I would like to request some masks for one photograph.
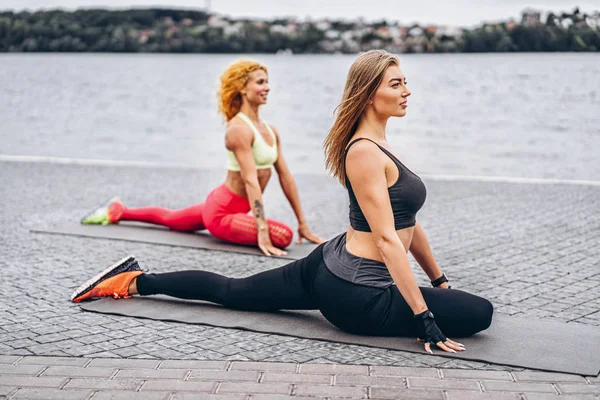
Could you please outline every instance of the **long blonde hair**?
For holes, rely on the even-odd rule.
[[[267,67],[253,60],[243,59],[235,62],[228,66],[220,78],[220,87],[217,93],[219,104],[219,112],[223,114],[226,120],[229,121],[240,111],[242,103],[242,97],[241,92],[249,80],[250,73],[258,70],[262,70],[268,73]]]
[[[327,170],[344,186],[346,174],[345,163],[345,148],[356,131],[359,119],[382,80],[388,67],[399,65],[398,57],[383,50],[371,50],[359,56],[352,65],[348,74],[341,103],[336,108],[336,116],[335,121],[324,142],[325,162]]]

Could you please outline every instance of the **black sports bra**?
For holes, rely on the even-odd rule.
[[[387,155],[392,159],[397,166],[399,171],[399,175],[398,179],[388,190],[394,217],[395,229],[398,230],[414,226],[416,222],[416,215],[425,202],[426,196],[426,187],[420,178],[401,163],[393,154],[370,139],[364,138],[358,138],[350,143],[347,147],[345,153],[345,158],[350,147],[355,143],[363,139],[371,141],[375,144]],[[349,180],[346,175],[346,184],[349,195],[349,215],[350,225],[357,231],[368,232],[372,231],[359,205]]]

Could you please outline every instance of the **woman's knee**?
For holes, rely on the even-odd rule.
[[[211,235],[219,239],[224,240],[228,233],[226,227],[228,225],[223,223],[223,216],[211,214],[207,215],[206,214],[203,222],[205,227]]]
[[[426,301],[431,304],[431,309],[439,322],[440,326],[447,335],[452,336],[467,337],[473,335],[490,327],[493,315],[493,304],[484,298],[454,289],[433,289],[425,288],[426,297]]]
[[[469,316],[470,316],[468,325],[469,325],[471,331],[470,334],[474,334],[489,328],[492,322],[493,314],[493,306],[491,302],[486,299],[478,297],[476,302],[473,302],[472,307],[469,311]]]
[[[492,303],[486,299],[482,298],[479,307],[479,331],[485,330],[490,327],[492,321],[494,309]]]
[[[221,226],[222,226],[223,219],[228,215],[222,211],[220,205],[213,201],[211,195],[209,195],[206,200],[204,204],[202,215],[203,223],[205,227],[213,236],[217,237],[222,230]]]
[[[285,224],[277,221],[269,221],[269,231],[272,243],[276,247],[280,248],[284,248],[288,247],[291,243],[293,238],[293,232],[291,228]]]

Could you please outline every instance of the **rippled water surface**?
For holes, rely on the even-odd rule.
[[[406,164],[418,173],[600,180],[600,56],[593,54],[485,54],[481,55],[401,55],[402,67],[412,91],[407,118],[390,120],[387,138]],[[225,165],[223,120],[217,113],[216,91],[219,75],[229,63],[241,56],[234,55],[0,54],[0,154],[147,161],[217,168]],[[332,113],[340,98],[346,74],[354,56],[338,55],[309,55],[291,56],[253,55],[270,68],[271,92],[268,105],[262,110],[262,117],[277,127],[281,133],[284,153],[293,172],[325,173],[321,144],[333,120]]]

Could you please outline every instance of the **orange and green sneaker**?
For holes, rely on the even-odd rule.
[[[71,301],[78,303],[84,300],[103,297],[126,298],[130,298],[129,291],[129,285],[133,279],[142,274],[142,270],[133,256],[129,256],[119,261],[81,285],[71,296]]]
[[[106,202],[101,206],[88,214],[81,219],[81,224],[98,224],[105,225],[113,223],[118,223],[123,213],[124,207],[119,197],[113,197]]]

